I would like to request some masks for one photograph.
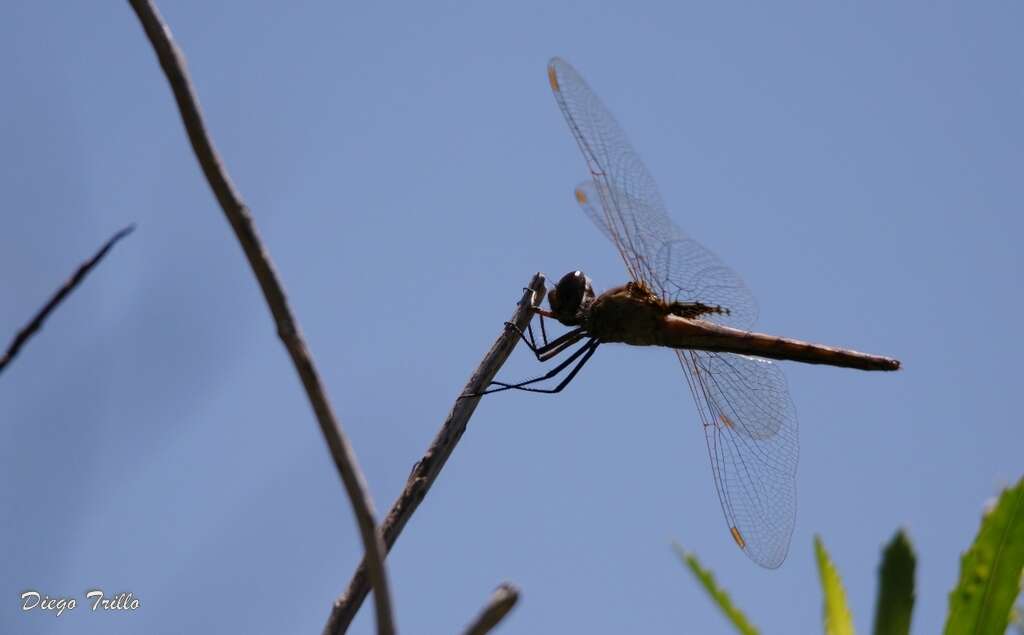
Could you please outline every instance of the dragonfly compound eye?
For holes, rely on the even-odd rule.
[[[549,295],[549,303],[552,310],[563,323],[574,323],[580,310],[594,299],[595,295],[590,280],[580,271],[573,271],[562,277]]]

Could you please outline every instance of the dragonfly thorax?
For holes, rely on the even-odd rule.
[[[595,294],[590,279],[578,270],[565,274],[547,296],[551,309],[558,321],[567,326],[575,326],[581,324],[584,312],[595,299]]]

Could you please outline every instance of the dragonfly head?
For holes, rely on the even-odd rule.
[[[583,311],[593,302],[595,295],[590,279],[580,271],[573,271],[563,276],[552,290],[548,293],[548,299],[551,310],[559,321],[566,326],[575,326],[581,324]]]

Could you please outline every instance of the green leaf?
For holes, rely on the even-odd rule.
[[[1024,609],[1018,604],[1011,610],[1011,614],[1009,620],[1011,627],[1020,635],[1024,635]]]
[[[1013,604],[1021,590],[1021,573],[1024,566],[1024,478],[1015,487],[1004,490],[994,508],[983,517],[978,533],[971,547],[961,558],[961,570],[958,584],[949,597],[949,611],[945,631],[947,635],[967,633],[974,635],[1003,635],[1006,631]]]
[[[914,600],[914,579],[916,559],[912,546],[906,533],[901,529],[896,533],[883,552],[882,562],[879,568],[879,584],[873,635],[904,635],[909,634]]]
[[[845,592],[838,572],[828,555],[820,538],[815,536],[815,549],[821,582],[825,597],[824,608],[825,635],[854,635],[854,630],[852,616],[847,604]]]
[[[743,635],[758,635],[757,629],[749,623],[746,617],[732,602],[725,590],[717,586],[713,575],[710,571],[703,569],[695,555],[687,552],[677,544],[673,543],[673,548],[681,559],[693,573],[697,579],[736,630]]]

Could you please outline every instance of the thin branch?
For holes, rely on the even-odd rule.
[[[424,455],[413,467],[404,489],[392,506],[382,526],[382,532],[388,551],[392,548],[402,530],[431,487],[462,436],[481,397],[461,398],[456,400],[446,420]],[[347,630],[370,590],[365,558],[355,572],[345,593],[336,600],[324,629],[324,635],[339,635]],[[520,339],[513,329],[506,328],[485,356],[464,389],[462,395],[479,393],[491,382]],[[539,305],[545,293],[545,277],[538,272],[525,290],[516,312],[510,321],[524,330],[532,317],[531,305]]]
[[[503,583],[496,590],[483,610],[465,630],[463,635],[485,635],[498,625],[517,603],[520,594],[516,587],[508,583]]]
[[[50,313],[82,282],[86,276],[106,255],[116,243],[136,229],[134,225],[130,225],[119,231],[110,238],[93,257],[82,264],[72,276],[50,299],[37,313],[30,322],[17,333],[4,355],[0,359],[0,373],[18,353],[23,345],[39,330]]]
[[[251,215],[229,177],[208,135],[186,67],[185,60],[153,3],[148,0],[128,0],[135,11],[169,81],[191,144],[204,173],[254,272],[276,323],[278,334],[288,351],[299,375],[351,502],[370,566],[370,577],[375,593],[378,633],[389,635],[394,632],[394,621],[386,572],[383,561],[384,549],[380,534],[376,530],[375,514],[370,496],[353,451],[333,411],[272,263],[258,235]]]

